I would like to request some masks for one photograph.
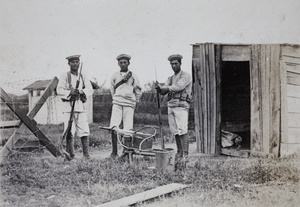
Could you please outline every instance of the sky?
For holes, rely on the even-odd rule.
[[[27,93],[22,89],[35,81],[41,79],[51,79],[69,70],[66,57],[79,54],[83,63],[83,72],[93,79],[96,79],[99,85],[109,86],[110,78],[113,73],[119,70],[116,58],[119,54],[126,53],[132,57],[129,69],[135,73],[143,86],[148,83],[156,80],[155,69],[157,73],[157,80],[162,83],[173,73],[167,59],[170,54],[183,54],[182,70],[191,73],[192,44],[205,42],[239,44],[258,44],[281,43],[300,44],[300,0],[155,0],[15,0],[0,0],[0,85],[5,91],[19,95]]]

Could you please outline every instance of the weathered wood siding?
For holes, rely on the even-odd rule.
[[[195,123],[198,152],[214,154],[219,152],[220,148],[221,98],[221,61],[250,61],[250,69],[251,119],[250,123],[251,147],[251,152],[260,152],[271,153],[277,156],[294,153],[293,152],[300,151],[300,45],[281,45],[277,44],[261,45],[216,45],[209,43],[193,45],[193,74],[195,103]]]
[[[281,69],[282,77],[281,81],[281,85],[282,97],[281,96],[282,104],[282,121],[281,125],[282,129],[281,150],[281,155],[287,155],[296,152],[300,152],[300,50],[299,46],[284,45],[282,46]]]
[[[208,44],[199,44],[193,46],[193,83],[194,96],[195,128],[197,139],[197,147],[198,151],[202,153],[215,154],[220,154],[220,108],[220,104],[218,99],[217,101],[217,96],[220,92],[220,82],[219,77],[221,72],[215,69],[219,70],[220,66],[217,64],[216,66],[216,58],[220,61],[220,48],[216,46],[216,51],[214,44],[206,43]]]
[[[280,85],[280,45],[251,45],[251,52],[250,69],[251,73],[251,150],[254,151],[265,152],[274,154],[278,157],[279,153],[280,133],[281,104]]]

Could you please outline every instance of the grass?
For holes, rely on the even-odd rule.
[[[104,122],[100,123],[94,123],[90,124],[90,131],[92,132],[89,137],[90,141],[90,146],[99,148],[106,147],[111,144],[111,136],[109,131],[101,129],[99,129],[99,126],[109,126],[109,122]],[[39,129],[49,138],[54,145],[58,146],[60,143],[61,137],[63,133],[63,124],[56,125],[52,125],[48,124],[49,125],[38,125]],[[35,140],[37,139],[28,128],[24,127],[18,130],[17,137],[24,140]],[[15,129],[6,129],[1,131],[1,140],[3,146],[7,140],[11,135]],[[174,142],[174,138],[171,134],[167,126],[163,126],[163,131],[164,139],[168,142]],[[77,138],[75,141],[75,148],[81,148],[81,141]],[[159,138],[161,137],[158,126],[151,125],[155,127],[157,132],[156,137]],[[139,124],[135,124],[135,130],[142,128],[145,125]],[[195,136],[195,132],[191,130],[189,134],[192,140]]]
[[[180,171],[168,173],[162,173],[148,167],[155,165],[155,159],[145,160],[141,158],[135,159],[134,165],[109,159],[93,159],[89,161],[80,160],[76,162],[67,162],[44,154],[24,153],[19,152],[7,157],[1,167],[1,189],[4,200],[2,206],[92,206],[131,195],[163,185],[175,182],[188,184],[192,186],[183,192],[173,193],[173,199],[161,198],[162,206],[168,206],[171,202],[175,207],[177,202],[188,202],[185,206],[201,206],[205,203],[209,206],[215,206],[224,202],[233,203],[240,199],[251,203],[253,200],[266,199],[265,197],[260,197],[257,192],[264,193],[263,188],[273,187],[267,191],[266,196],[277,191],[281,194],[275,194],[273,200],[283,196],[287,197],[295,193],[295,187],[299,180],[299,170],[297,161],[299,165],[299,156],[294,155],[287,158],[275,159],[263,159],[255,158],[247,159],[224,157],[209,157],[193,158],[188,169],[184,172]],[[285,191],[279,189],[284,187]],[[272,203],[270,198],[268,204]],[[139,204],[143,206],[147,204]]]
[[[27,153],[15,152],[9,155],[0,166],[1,174],[1,199],[0,206],[49,206],[53,207],[68,206],[93,206],[148,190],[163,185],[176,182],[191,185],[184,191],[172,193],[171,197],[163,197],[151,202],[142,203],[137,206],[273,206],[293,206],[296,201],[296,195],[298,191],[300,162],[299,154],[283,158],[253,158],[247,159],[222,156],[214,157],[191,157],[188,168],[184,172],[180,171],[167,173],[161,173],[152,168],[155,164],[155,158],[146,159],[142,157],[136,158],[134,166],[107,158],[95,157],[89,161],[79,160],[75,162],[64,162],[62,158],[55,158],[45,149],[44,152]],[[91,151],[99,154],[105,150],[110,151],[110,135],[108,131],[98,129],[98,125],[108,126],[108,123],[90,124],[91,133],[90,140]],[[62,125],[39,125],[40,129],[54,142],[61,136],[63,129]],[[25,139],[37,139],[25,128],[19,131],[19,136]],[[174,142],[167,127],[163,127],[163,133],[167,142]],[[77,151],[81,146],[80,141],[76,138]],[[195,133],[191,131],[189,136],[193,137]],[[11,134],[11,129],[6,131]],[[136,129],[141,127],[137,124]]]

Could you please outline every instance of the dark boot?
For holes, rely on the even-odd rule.
[[[185,135],[177,135],[178,137],[178,142],[181,141],[181,152],[180,157],[176,157],[175,162],[175,171],[178,170],[184,170],[188,161],[189,145],[189,137],[186,133]]]
[[[126,147],[123,147],[123,153],[120,158],[121,161],[125,161],[130,159],[130,157],[128,157],[132,154],[129,152],[133,149],[128,149],[132,147],[132,140],[131,136],[123,136],[123,145]]]
[[[66,148],[67,153],[69,153],[70,157],[70,159],[74,159],[75,157],[74,142],[74,138],[72,135],[68,141],[67,139]]]
[[[189,146],[189,138],[188,134],[184,134],[186,135],[182,135],[182,139],[183,151],[183,160],[185,163],[188,162]]]
[[[180,135],[175,135],[175,139],[177,148],[177,152],[175,156],[177,158],[182,158],[183,156],[182,140],[182,139]]]
[[[89,137],[85,136],[81,137],[82,146],[83,154],[84,158],[89,159],[90,159],[89,151],[88,147],[89,149]]]
[[[114,158],[117,157],[118,157],[118,148],[117,144],[118,140],[116,132],[112,131],[111,135],[112,143],[112,152],[110,156]]]

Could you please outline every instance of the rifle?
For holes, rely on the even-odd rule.
[[[165,149],[165,144],[163,135],[162,126],[162,120],[161,115],[162,117],[161,112],[160,99],[159,88],[156,88],[157,92],[156,94],[157,96],[158,111],[159,119],[159,124],[161,139],[161,148],[164,149]],[[157,77],[156,66],[155,68],[156,84],[158,84]]]
[[[61,144],[63,143],[64,139],[66,139],[66,142],[69,143],[72,135],[71,133],[73,120],[74,111],[75,105],[77,98],[73,99],[72,98],[71,96],[72,104],[72,109],[71,107],[70,117],[68,122],[68,126],[64,134],[63,135],[62,139]],[[77,81],[76,80],[76,85],[75,89],[78,89],[79,87],[81,75],[83,62],[82,61],[80,68],[80,70]],[[70,155],[66,155],[66,159],[69,160],[70,160]]]

